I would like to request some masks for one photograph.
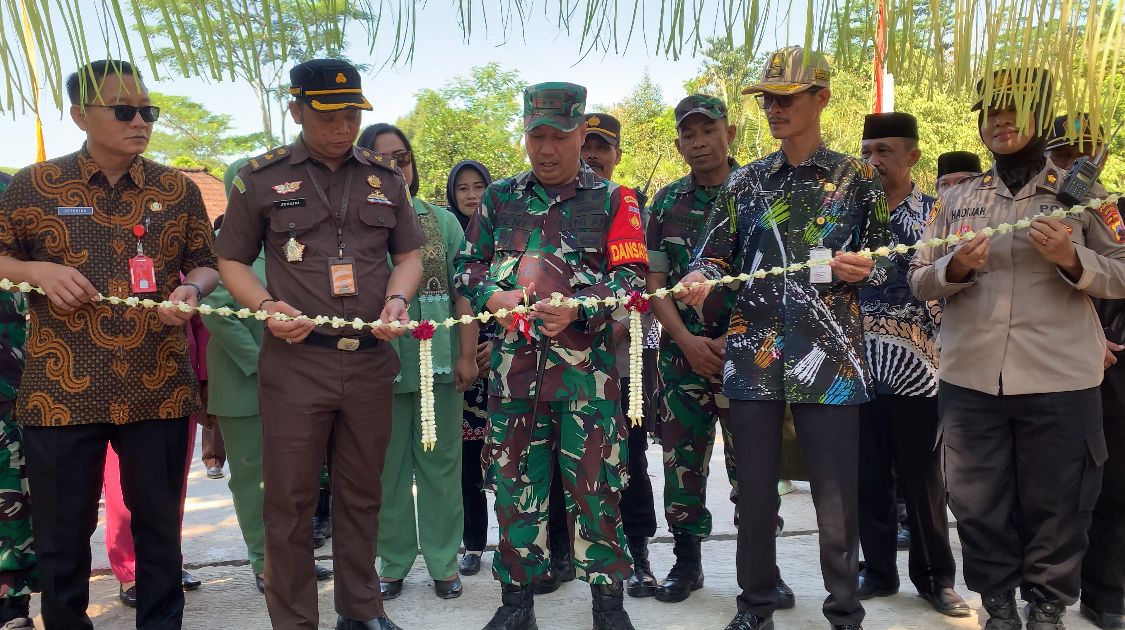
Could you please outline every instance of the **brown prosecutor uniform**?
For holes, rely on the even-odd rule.
[[[383,614],[375,563],[382,466],[391,428],[392,385],[400,364],[393,349],[382,341],[372,344],[371,331],[320,326],[305,343],[290,345],[271,335],[264,336],[260,360],[260,403],[263,422],[264,514],[266,537],[266,599],[272,621],[277,628],[316,628],[319,622],[314,571],[311,524],[319,489],[319,473],[327,449],[333,490],[332,515],[334,534],[335,604],[337,612],[348,619],[373,619]],[[267,288],[273,298],[286,302],[306,314],[374,321],[382,312],[390,269],[387,256],[416,250],[425,242],[400,171],[385,157],[358,147],[334,172],[311,156],[300,137],[297,142],[250,160],[236,178],[216,249],[220,257],[251,265],[264,244]],[[328,260],[339,256],[339,241],[345,257],[354,258],[358,295],[333,298]],[[300,261],[286,255],[291,239],[304,246]],[[339,337],[364,339],[364,348],[348,339],[336,346]],[[337,214],[342,236],[337,239]],[[323,204],[318,187],[330,203]]]

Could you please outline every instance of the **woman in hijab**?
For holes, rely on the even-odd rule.
[[[462,575],[475,575],[480,569],[482,556],[487,540],[488,518],[487,504],[483,488],[483,472],[481,454],[485,439],[487,423],[487,380],[492,341],[491,326],[481,328],[476,348],[477,378],[465,392],[462,428],[463,451],[462,462],[462,495],[464,514],[463,544],[466,551],[459,564],[459,570]],[[464,160],[455,165],[449,173],[446,190],[448,206],[464,230],[479,207],[491,179],[488,169],[478,161]]]
[[[462,586],[457,569],[457,554],[462,536],[462,504],[455,481],[461,470],[460,432],[464,392],[477,378],[476,348],[478,331],[476,325],[458,325],[454,329],[438,325],[431,343],[437,435],[436,449],[426,452],[421,445],[420,404],[419,341],[408,335],[394,340],[402,367],[394,389],[391,435],[382,476],[383,500],[378,537],[382,596],[384,600],[397,598],[420,548],[438,596],[444,600],[461,596]],[[427,244],[422,248],[423,274],[419,290],[409,306],[410,319],[439,321],[470,313],[469,303],[452,288],[453,261],[463,242],[463,229],[451,213],[416,197],[420,183],[411,144],[400,129],[384,123],[368,127],[359,138],[359,146],[393,157],[407,182]],[[417,490],[417,519],[415,513],[414,486]]]
[[[1090,297],[1125,298],[1125,238],[1117,205],[1108,203],[1062,218],[1036,217],[1027,228],[984,236],[983,230],[1049,213],[1063,205],[1056,198],[1065,173],[1048,164],[1043,152],[1053,115],[1050,73],[1041,69],[1000,70],[987,82],[977,83],[981,141],[994,157],[993,167],[944,191],[931,213],[922,241],[974,232],[973,240],[919,250],[911,263],[910,286],[919,299],[944,301],[938,390],[949,498],[963,548],[965,582],[980,595],[990,616],[986,630],[1016,630],[1022,627],[1013,589],[1024,583],[1031,601],[1027,630],[1059,630],[1066,607],[1079,597],[1081,563],[1106,457],[1098,386],[1102,379],[1105,339]]]

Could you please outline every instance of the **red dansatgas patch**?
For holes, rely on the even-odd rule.
[[[620,187],[620,201],[608,233],[609,263],[610,268],[626,264],[637,263],[647,265],[648,261],[647,249],[643,232],[639,206],[634,191],[626,187]]]

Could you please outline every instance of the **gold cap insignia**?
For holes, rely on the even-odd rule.
[[[600,127],[600,117],[596,116],[591,116],[587,121],[589,126],[594,127]]]
[[[382,184],[380,178],[374,175],[372,175],[367,178],[367,182],[372,188],[376,189],[380,189]]]
[[[990,185],[992,182],[993,177],[991,174],[987,174],[983,176],[982,181],[982,185]]]
[[[346,84],[347,80],[344,74],[344,73],[341,72],[336,75],[335,80],[336,84]]]

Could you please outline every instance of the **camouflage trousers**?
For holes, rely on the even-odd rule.
[[[0,420],[0,598],[23,597],[39,590],[35,571],[36,557],[32,547],[31,519],[28,486],[24,468],[24,457],[21,442],[21,432],[19,427],[12,419],[11,402],[2,403],[3,414]]]
[[[493,576],[503,583],[525,585],[548,570],[548,532],[549,498],[554,460],[558,457],[567,511],[567,521],[577,578],[593,584],[608,584],[628,578],[631,563],[619,511],[620,492],[627,482],[627,428],[617,400],[577,400],[540,403],[534,410],[532,400],[488,397],[489,426],[486,447],[482,452],[486,472],[485,485],[495,491],[495,507],[499,529],[499,543],[493,559]]]
[[[717,422],[723,433],[726,472],[732,488],[732,501],[738,494],[731,434],[729,426],[730,402],[723,393],[721,379],[707,378],[695,372],[679,349],[674,344],[664,343],[660,349],[659,362],[661,378],[661,418],[656,430],[662,444],[665,479],[664,502],[669,529],[674,533],[685,533],[700,537],[709,536],[712,530],[712,516],[706,505],[707,482]]]

